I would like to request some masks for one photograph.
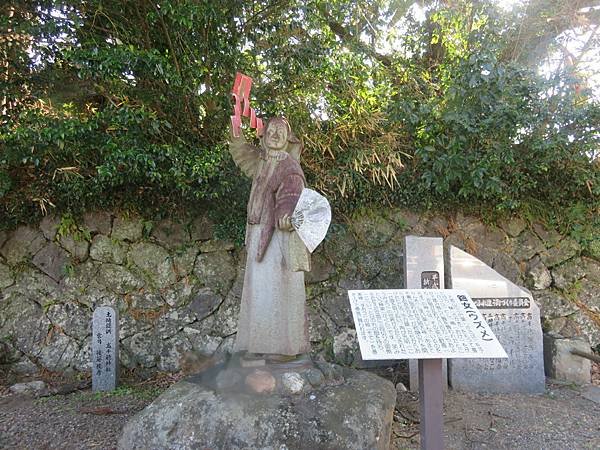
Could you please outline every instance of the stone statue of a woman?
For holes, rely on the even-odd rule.
[[[237,166],[253,180],[247,211],[246,247],[247,257],[238,328],[234,351],[246,351],[248,357],[271,355],[294,356],[310,351],[307,327],[305,298],[304,271],[310,270],[310,254],[292,226],[290,218],[305,185],[304,175],[298,161],[302,144],[293,134],[287,121],[282,118],[272,118],[266,122],[260,141],[260,148],[247,143],[241,132],[239,137],[231,136],[230,152]]]

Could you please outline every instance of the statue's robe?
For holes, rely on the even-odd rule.
[[[294,355],[308,352],[310,348],[306,315],[306,302],[303,270],[310,270],[309,253],[295,231],[282,231],[277,228],[277,221],[286,214],[291,217],[304,186],[304,175],[298,162],[286,152],[261,149],[245,143],[244,139],[233,139],[229,149],[235,161],[245,174],[253,179],[247,214],[246,245],[247,257],[236,341],[234,345],[234,351],[247,351],[251,353],[289,355]]]

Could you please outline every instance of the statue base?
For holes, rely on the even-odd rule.
[[[195,449],[199,448],[222,449],[264,448],[313,449],[388,449],[396,394],[393,384],[369,372],[354,370],[327,363],[313,363],[307,358],[299,358],[292,361],[280,362],[265,361],[263,366],[247,367],[243,358],[234,357],[231,361],[184,380],[172,386],[125,425],[118,449]]]

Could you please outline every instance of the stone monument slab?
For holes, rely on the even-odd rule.
[[[103,306],[95,309],[93,314],[92,331],[92,389],[94,392],[101,391],[110,391],[116,388],[118,381],[118,338],[119,334],[118,325],[118,312],[113,308],[109,306]]]
[[[540,312],[529,291],[516,285],[473,256],[452,245],[449,252],[450,278],[453,289],[464,289],[469,294],[508,354],[509,359],[497,359],[475,360],[458,359],[449,361],[449,374],[450,384],[453,388],[461,391],[495,393],[544,393],[545,383]]]
[[[443,239],[439,237],[406,236],[404,242],[405,246],[404,257],[404,277],[406,289],[444,289],[444,279],[445,275],[444,270]],[[411,391],[417,391],[419,386],[418,365],[417,360],[410,359],[409,362],[409,378]],[[447,389],[447,363],[444,359],[442,362],[442,375],[444,388]]]

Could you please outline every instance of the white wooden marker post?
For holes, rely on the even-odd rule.
[[[461,290],[406,289],[402,290],[366,290],[348,291],[362,357],[364,360],[419,359],[419,374],[421,417],[420,423],[421,449],[438,450],[443,449],[443,414],[442,358],[508,358],[506,353],[466,292]]]

